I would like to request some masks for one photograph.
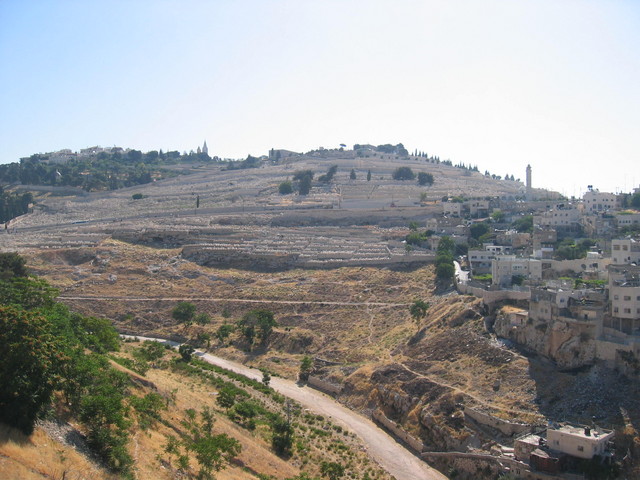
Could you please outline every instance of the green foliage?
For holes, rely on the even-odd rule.
[[[327,173],[318,177],[318,181],[322,183],[330,183],[334,176],[337,171],[338,166],[337,165],[333,165],[328,169]]]
[[[352,168],[350,172],[350,180],[356,180],[356,174],[355,169]]]
[[[44,316],[12,307],[0,306],[0,400],[0,421],[17,428],[27,435],[31,434],[36,420],[49,401],[54,390],[58,383],[58,378],[64,358],[62,349],[51,332],[50,322]]]
[[[4,281],[0,281],[0,304],[20,306],[25,309],[48,308],[54,305],[58,290],[50,286],[45,280],[34,277],[14,277]]]
[[[24,214],[28,213],[28,207],[30,203],[33,203],[33,194],[29,192],[21,194],[17,193],[5,192],[0,187],[0,223],[4,223]],[[5,165],[0,165],[0,172],[4,166]]]
[[[453,256],[456,250],[455,242],[449,236],[442,236],[437,247],[436,266],[436,276],[439,281],[444,282],[451,282],[455,274],[455,268],[453,264]]]
[[[263,370],[262,374],[263,372],[262,382],[265,386],[269,386],[271,378],[271,376],[267,370]]]
[[[178,349],[178,353],[181,355],[181,359],[185,362],[190,362],[192,358],[192,356],[195,351],[194,347],[190,345],[186,344],[181,344]]]
[[[196,311],[195,305],[189,302],[183,301],[177,304],[172,311],[172,317],[177,321],[187,326],[193,322]]]
[[[307,381],[309,376],[312,371],[314,367],[314,362],[311,356],[305,355],[302,359],[300,364],[299,371],[299,379],[302,381]]]
[[[25,259],[15,252],[2,252],[0,255],[0,281],[7,281],[15,277],[26,277],[28,274]]]
[[[202,312],[197,314],[196,314],[194,318],[194,322],[199,325],[202,326],[209,324],[211,322],[211,318],[210,317],[207,313]]]
[[[490,228],[488,224],[484,222],[480,222],[478,223],[474,223],[470,228],[470,233],[471,237],[477,240],[482,236],[486,234],[490,231]]]
[[[142,397],[131,396],[128,401],[138,414],[140,427],[144,430],[148,428],[161,418],[160,413],[162,410],[166,410],[167,406],[164,398],[160,395],[154,392],[151,392]]]
[[[533,215],[526,215],[516,220],[512,223],[512,227],[516,229],[520,233],[529,233],[533,232]]]
[[[371,170],[368,170],[367,173],[367,177],[366,177],[368,182],[371,181]]]
[[[635,208],[638,209],[640,209],[640,192],[637,192],[636,194],[635,192],[631,198],[630,205]]]
[[[500,223],[504,221],[505,217],[505,213],[499,210],[495,210],[491,215],[492,220],[497,223]]]
[[[255,310],[252,310],[244,314],[241,320],[236,324],[251,346],[256,335],[260,338],[262,343],[265,344],[268,340],[273,330],[277,323],[272,312],[264,309],[259,309]]]
[[[439,241],[437,249],[437,253],[441,254],[442,253],[448,254],[452,256],[455,251],[455,243],[451,237],[447,236],[442,236]]]
[[[405,167],[399,167],[393,172],[392,177],[395,180],[405,181],[406,180],[414,180],[416,176],[410,167],[403,166]]]
[[[338,463],[334,462],[330,462],[322,461],[320,469],[322,475],[330,480],[337,480],[343,477],[345,472],[344,466]]]
[[[310,193],[311,187],[311,177],[305,176],[300,181],[298,185],[298,193],[301,195],[307,195]]]
[[[144,198],[144,195],[141,193],[136,193],[132,195],[132,199],[135,200],[139,200]]]
[[[430,306],[430,304],[419,299],[416,299],[411,305],[409,309],[411,315],[416,323],[419,323],[421,319],[426,317],[427,310]]]
[[[436,276],[438,280],[445,281],[451,281],[455,274],[455,268],[453,264],[444,263],[436,265]]]
[[[288,180],[281,183],[280,182],[279,189],[279,194],[284,195],[293,193],[293,186],[291,181]]]
[[[433,185],[434,181],[434,178],[432,174],[424,172],[419,172],[417,176],[418,180],[418,184],[422,186],[429,186]]]
[[[272,433],[272,446],[277,455],[286,457],[290,457],[294,439],[294,430],[290,423],[285,419],[278,415],[273,418],[271,423]]]
[[[301,170],[303,171],[298,171],[294,172],[293,179],[295,181],[299,181],[306,177],[308,177],[312,180],[314,176],[314,174],[312,170]]]
[[[171,152],[160,155],[156,152],[149,152],[143,155],[139,150],[132,150],[126,153],[120,151],[102,152],[71,159],[64,163],[49,164],[45,155],[34,155],[17,163],[0,165],[0,183],[17,183],[37,185],[46,185],[79,187],[87,191],[110,190],[153,182],[154,178],[163,178],[178,175],[176,171],[163,168],[163,165],[174,163],[205,160],[204,156],[197,157],[193,155],[182,156],[177,152]],[[206,159],[210,160],[207,154]]]
[[[221,325],[217,328],[216,335],[221,344],[225,342],[228,337],[235,331],[235,326],[231,324],[227,324],[225,323]]]
[[[159,342],[149,340],[145,340],[139,348],[134,351],[133,356],[138,356],[143,359],[150,362],[154,363],[161,359],[166,353],[166,348]]]
[[[179,440],[173,436],[168,436],[164,450],[170,461],[175,456],[180,469],[187,473],[191,468],[189,455],[193,453],[200,469],[194,477],[207,480],[214,479],[214,472],[218,472],[227,466],[231,460],[241,452],[241,445],[237,440],[225,434],[213,435],[213,429],[214,419],[212,410],[205,408],[200,413],[201,420],[198,422],[195,410],[186,410],[187,419],[181,423],[186,430]]]

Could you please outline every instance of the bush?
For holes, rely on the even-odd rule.
[[[292,182],[287,180],[279,184],[279,194],[284,195],[293,193],[293,187]]]
[[[141,193],[136,193],[132,195],[132,199],[135,200],[143,199],[144,197],[145,196]]]
[[[399,180],[403,181],[408,180],[414,180],[416,176],[412,169],[408,167],[399,167],[392,173],[392,178],[395,180]]]
[[[432,174],[424,172],[419,172],[418,175],[418,184],[422,186],[429,186],[433,185],[434,181],[434,178]]]

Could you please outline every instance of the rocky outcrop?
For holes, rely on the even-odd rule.
[[[549,322],[543,321],[537,321],[530,318],[523,324],[514,321],[513,315],[508,312],[500,311],[497,316],[494,326],[495,333],[499,336],[512,341],[530,351],[535,352],[552,360],[562,369],[572,369],[594,364],[596,343],[595,341],[596,327],[594,322],[579,321],[570,319],[560,319]]]

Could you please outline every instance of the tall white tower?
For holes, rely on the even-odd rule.
[[[208,149],[207,144],[205,139],[202,149],[202,153],[206,155],[208,155]]]
[[[526,194],[529,199],[531,197],[532,189],[532,169],[530,165],[527,165],[526,170]]]

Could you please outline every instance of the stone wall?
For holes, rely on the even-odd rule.
[[[458,283],[457,287],[460,294],[470,294],[482,299],[485,305],[491,305],[498,302],[506,300],[529,300],[531,295],[528,288],[521,290],[508,290],[504,289],[496,290],[489,290],[478,287],[475,287],[468,284]]]
[[[386,417],[386,416],[381,410],[375,410],[372,415],[373,419],[383,426],[397,438],[401,440],[411,447],[415,451],[419,453],[424,451],[425,447],[422,441],[412,436],[406,432],[394,422]]]
[[[308,378],[307,382],[309,386],[330,394],[337,395],[342,392],[343,386],[330,383],[316,376],[310,375]]]
[[[531,430],[531,426],[527,424],[523,424],[510,422],[476,410],[465,405],[464,412],[466,421],[467,417],[478,423],[498,430],[505,435],[510,436],[516,433],[520,433]]]

